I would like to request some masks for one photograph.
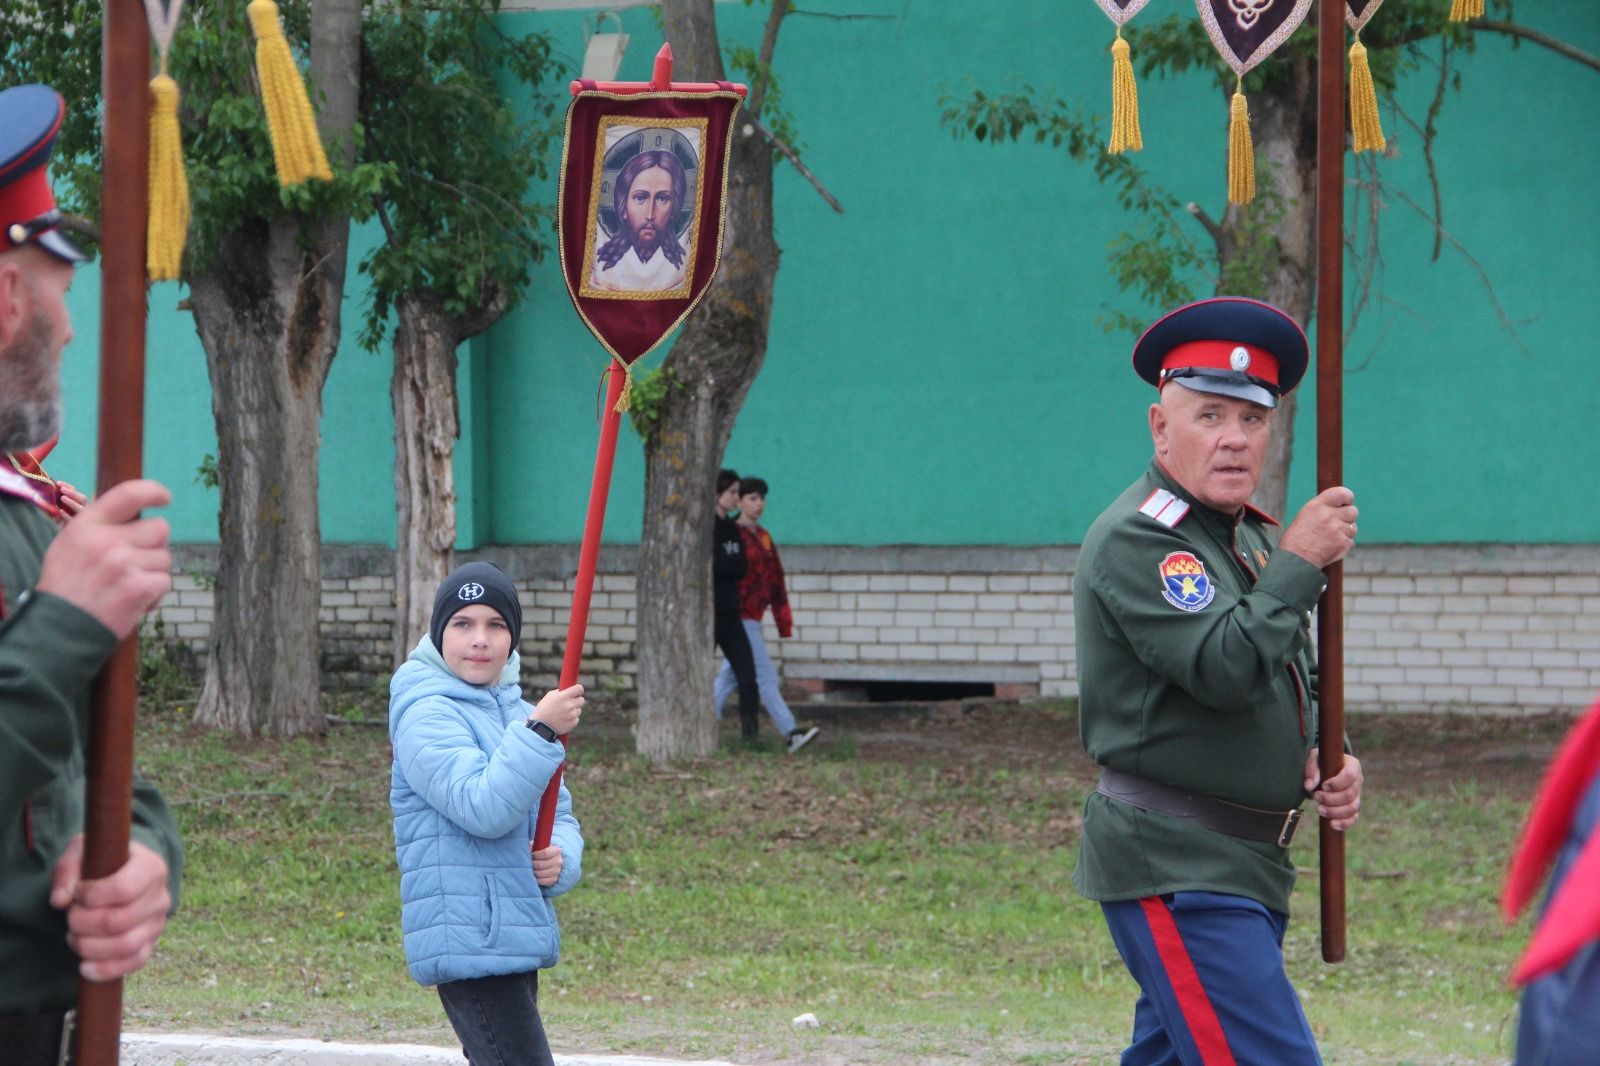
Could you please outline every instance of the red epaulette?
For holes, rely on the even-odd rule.
[[[1502,917],[1509,923],[1533,899],[1569,835],[1577,809],[1600,770],[1600,702],[1596,703],[1570,732],[1546,773],[1510,862],[1501,898]],[[1524,984],[1565,965],[1584,945],[1600,938],[1600,895],[1593,887],[1600,882],[1600,833],[1594,833],[1584,845],[1576,861],[1552,895],[1529,944],[1511,976],[1513,985]]]

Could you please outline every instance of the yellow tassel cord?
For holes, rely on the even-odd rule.
[[[1255,194],[1254,155],[1246,99],[1242,91],[1242,78],[1232,98],[1229,129],[1228,198],[1231,203],[1245,205],[1253,201]]]
[[[620,414],[627,413],[631,407],[631,396],[633,384],[631,365],[614,356],[614,360],[623,368],[624,379],[614,411]]]
[[[1387,145],[1381,127],[1375,88],[1367,59],[1367,51],[1357,38],[1350,51],[1350,115],[1354,152],[1383,151]]]
[[[1485,0],[1453,0],[1449,21],[1466,21],[1471,19],[1485,17]]]
[[[248,14],[257,43],[256,60],[270,136],[281,186],[291,186],[313,178],[331,182],[332,175],[317,132],[308,96],[283,34],[277,5],[270,0],[252,0],[248,7]]]
[[[1112,154],[1142,150],[1142,135],[1139,124],[1137,89],[1130,57],[1130,50],[1118,26],[1117,37],[1112,46],[1113,64],[1113,96],[1112,135],[1108,150]]]
[[[152,103],[149,154],[149,205],[147,229],[147,275],[151,281],[178,280],[190,214],[190,203],[178,122],[179,89],[175,81],[163,71],[150,84]]]

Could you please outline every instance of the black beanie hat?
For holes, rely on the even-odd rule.
[[[519,646],[522,620],[522,609],[513,583],[495,563],[479,561],[465,564],[456,568],[439,585],[430,622],[429,634],[436,649],[442,651],[442,634],[451,617],[465,607],[480,603],[489,606],[499,613],[511,630],[513,651]]]

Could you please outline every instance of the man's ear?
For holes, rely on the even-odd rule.
[[[1167,431],[1170,415],[1158,400],[1149,407],[1149,422],[1151,434],[1157,456],[1165,456],[1168,450]]]
[[[0,256],[0,350],[6,349],[19,334],[24,318],[24,283],[21,276],[20,265],[13,256]]]

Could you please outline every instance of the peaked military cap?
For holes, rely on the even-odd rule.
[[[1308,342],[1302,329],[1287,313],[1267,303],[1243,297],[1216,297],[1187,304],[1164,315],[1146,330],[1135,345],[1132,364],[1140,377],[1159,388],[1171,380],[1193,390],[1232,397],[1271,408],[1300,382],[1308,365]]]
[[[58,230],[62,215],[55,202],[46,167],[66,112],[64,101],[54,90],[42,85],[24,85],[0,91],[0,249],[18,248],[30,242],[66,261],[75,263],[86,259],[84,253]]]

